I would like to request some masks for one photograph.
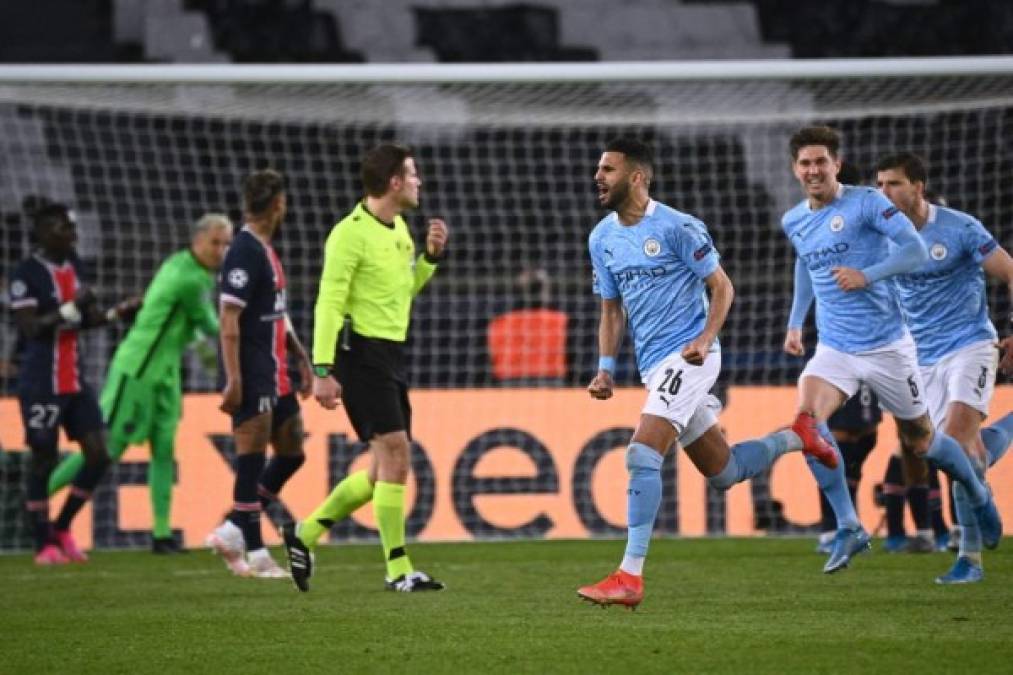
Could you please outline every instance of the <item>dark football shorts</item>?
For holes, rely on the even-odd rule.
[[[351,423],[361,441],[367,443],[376,435],[404,430],[411,437],[411,409],[408,396],[408,388],[404,372],[404,343],[374,338],[369,338],[352,333],[349,339],[338,353],[336,371],[337,379],[342,387],[342,402]]]
[[[300,406],[294,392],[278,397],[273,394],[264,394],[252,393],[244,391],[241,404],[239,410],[232,414],[232,425],[234,430],[243,423],[263,413],[271,413],[271,433],[275,431],[286,421],[300,412]]]
[[[831,430],[852,431],[859,432],[871,428],[875,428],[882,420],[882,412],[879,407],[877,398],[868,387],[862,384],[856,394],[846,401],[828,420],[828,426]]]
[[[94,392],[90,387],[82,383],[81,391],[74,394],[55,395],[48,390],[27,391],[19,392],[19,401],[23,423],[26,433],[26,443],[33,449],[54,449],[58,446],[60,426],[64,429],[71,440],[79,440],[88,432],[104,430],[105,426],[102,413]]]

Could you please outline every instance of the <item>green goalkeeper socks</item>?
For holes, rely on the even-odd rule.
[[[155,538],[166,539],[172,536],[170,521],[171,504],[174,476],[174,446],[175,426],[169,429],[160,429],[151,437],[151,457],[148,468],[148,479],[153,521],[152,533]]]
[[[81,452],[75,452],[64,458],[53,471],[50,475],[47,488],[50,496],[71,483],[85,464],[84,457]],[[109,450],[112,461],[116,462],[124,453],[127,446],[117,447],[110,443]]]
[[[72,482],[74,478],[84,465],[84,457],[82,452],[76,452],[64,458],[51,473],[48,482],[48,493],[50,496]]]
[[[330,494],[307,519],[301,522],[298,533],[299,538],[308,548],[313,549],[319,539],[330,526],[348,516],[371,499],[374,493],[374,487],[369,481],[366,470],[362,470],[348,476],[337,484]]]
[[[373,498],[374,512],[381,540],[389,579],[393,580],[414,571],[405,549],[405,520],[404,515],[405,485],[378,481],[376,484]]]

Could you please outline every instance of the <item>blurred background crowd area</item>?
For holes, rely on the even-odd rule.
[[[800,58],[998,54],[1007,52],[1013,41],[1013,4],[994,0],[843,0],[815,3],[774,0],[545,0],[536,3],[492,0],[36,0],[29,2],[5,2],[0,10],[0,62],[153,62],[292,63],[580,61]]]

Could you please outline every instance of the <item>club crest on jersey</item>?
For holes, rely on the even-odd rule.
[[[249,278],[247,273],[244,269],[236,268],[229,271],[228,276],[228,281],[230,285],[236,288],[243,288],[248,282]]]
[[[844,217],[839,214],[834,216],[830,221],[829,225],[831,232],[840,232],[844,227],[845,224]]]
[[[947,248],[941,243],[935,243],[930,249],[930,255],[934,260],[939,261],[943,260],[947,256],[948,252]]]
[[[28,290],[26,284],[20,280],[14,280],[10,286],[10,293],[13,298],[20,298],[26,295]]]
[[[657,256],[661,251],[661,246],[660,242],[652,238],[648,238],[644,243],[643,250],[646,256],[651,257]]]

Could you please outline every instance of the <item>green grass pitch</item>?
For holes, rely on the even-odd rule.
[[[384,592],[378,545],[321,546],[310,593],[299,594],[289,580],[236,579],[206,550],[175,557],[157,557],[145,552],[96,552],[88,565],[37,569],[27,555],[0,556],[0,637],[0,673],[287,673],[645,673],[1013,673],[1013,540],[986,556],[986,579],[981,585],[938,587],[932,580],[952,564],[951,554],[889,555],[878,550],[858,558],[847,571],[831,576],[821,574],[822,561],[809,539],[654,540],[645,572],[646,599],[636,613],[615,606],[605,610],[578,601],[574,589],[608,574],[622,555],[619,541],[558,541],[413,545],[410,550],[417,565],[449,585],[444,593],[406,595]]]

